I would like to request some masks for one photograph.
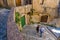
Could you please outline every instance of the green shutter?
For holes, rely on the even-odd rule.
[[[25,21],[25,16],[22,16],[21,19],[21,23],[22,27],[26,24]]]

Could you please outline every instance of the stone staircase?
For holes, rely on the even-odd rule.
[[[28,25],[30,26],[25,26],[21,33],[22,36],[23,34],[23,39],[26,40],[57,40],[55,36],[45,27],[47,26],[44,26],[45,29],[42,37],[40,37],[39,33],[36,33],[36,26],[35,28],[32,24],[32,26]]]

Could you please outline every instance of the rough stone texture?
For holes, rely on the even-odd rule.
[[[52,14],[53,16],[54,17],[58,15],[57,10],[59,4],[59,0],[44,0],[44,1],[44,3],[43,1],[43,0],[37,0],[33,0],[33,7],[36,11],[40,12],[44,12],[45,11],[44,8],[46,8],[48,14],[50,14],[52,18]],[[41,5],[42,1],[43,2],[43,5],[42,3]],[[55,12],[55,10],[56,10],[56,11]]]
[[[7,3],[9,7],[14,7],[16,4],[14,0],[7,0]]]
[[[7,9],[0,9],[0,40],[7,40],[7,30],[6,32],[7,28],[7,21],[9,13]]]
[[[51,24],[56,25],[56,27],[60,27],[60,18],[55,18],[57,19],[54,19],[50,22],[48,23]]]

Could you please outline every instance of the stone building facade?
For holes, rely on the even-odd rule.
[[[22,6],[18,6],[17,9],[15,9],[16,10],[18,9],[20,13],[23,12],[25,14],[25,13],[27,14],[27,13],[31,12],[29,10],[34,9],[35,11],[33,13],[31,21],[33,21],[33,22],[41,22],[41,21],[43,22],[46,21],[48,23],[51,22],[55,18],[58,17],[58,12],[57,11],[59,10],[57,9],[59,4],[59,0],[49,0],[49,1],[48,0],[33,0],[31,1],[32,2],[32,4],[30,4],[28,2],[27,3],[25,2],[26,0],[25,1],[23,0],[21,1]],[[29,15],[26,15],[27,17],[26,18],[27,20],[29,20],[29,18],[27,19],[27,18]],[[46,16],[45,20],[44,19],[42,19],[42,16],[44,18]],[[31,7],[29,7],[28,5],[31,5]],[[24,11],[21,11],[23,9]],[[20,10],[20,8],[22,9]],[[26,21],[28,23],[28,22]],[[24,3],[25,3],[25,4]],[[25,6],[25,7],[24,7]],[[35,21],[34,20],[35,20]],[[42,20],[43,20],[43,21]]]
[[[43,0],[45,1],[41,0],[33,0],[33,7],[36,11],[41,12],[43,12],[45,9],[46,13],[48,13],[52,16],[53,14],[54,17],[57,16],[57,8],[59,4],[59,0]],[[41,4],[42,3],[44,4]]]
[[[26,20],[26,24],[29,24],[30,20],[32,21],[33,22],[38,22],[36,23],[43,22],[47,22],[47,23],[51,22],[54,18],[58,17],[59,14],[58,13],[59,1],[60,0],[7,0],[7,4],[7,6],[11,7],[15,7],[14,11],[15,9],[15,12],[19,12],[22,16],[22,14],[25,15]],[[5,3],[6,1],[0,0],[0,5],[5,6],[5,5],[4,1]],[[32,12],[33,15],[28,16],[30,15],[27,15],[27,14],[32,11],[30,10],[33,9],[33,14]],[[30,18],[30,16],[33,18],[31,19]]]
[[[5,7],[9,6],[7,7],[14,7],[22,5],[21,4],[21,0],[0,0],[0,2],[1,6]]]
[[[21,16],[24,16],[25,14],[25,20],[26,24],[37,23],[44,22],[48,23],[53,22],[51,21],[58,17],[58,11],[57,13],[58,10],[59,0],[48,0],[50,1],[46,0],[41,1],[43,0],[34,0],[30,1],[33,3],[30,4],[28,0],[26,4],[26,0],[25,1],[23,0],[22,1],[21,3],[22,5],[15,7],[14,11],[15,9],[15,12],[19,12]],[[28,15],[28,13],[31,13],[31,9],[33,9],[33,10],[32,14],[34,15]],[[52,2],[51,3],[51,1],[52,1]],[[25,3],[25,4],[24,5],[24,3]],[[14,16],[15,18],[15,15]],[[15,20],[14,19],[14,21],[15,21]]]

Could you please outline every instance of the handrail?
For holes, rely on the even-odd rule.
[[[57,37],[52,31],[47,28],[53,35],[57,38]]]
[[[48,33],[52,35],[50,36],[52,36],[57,40],[57,38],[46,26],[43,28],[45,28],[47,32],[50,32]]]

